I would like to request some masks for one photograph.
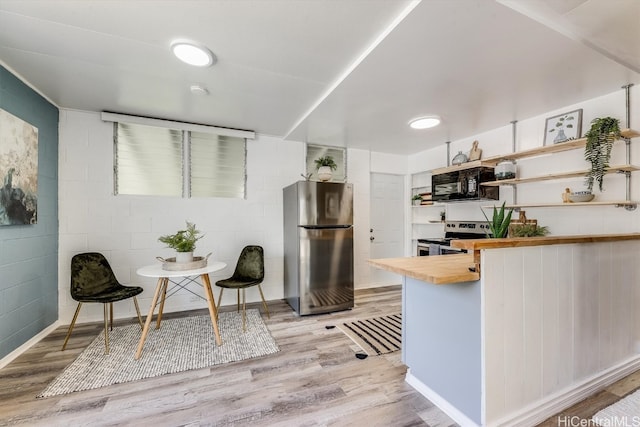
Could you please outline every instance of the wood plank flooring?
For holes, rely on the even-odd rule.
[[[400,360],[400,352],[359,360],[355,356],[358,347],[337,328],[325,328],[343,322],[401,312],[401,286],[356,290],[356,307],[352,310],[322,315],[297,317],[284,301],[270,301],[271,320],[263,317],[281,350],[274,355],[97,389],[43,399],[34,398],[101,332],[102,323],[77,325],[65,352],[60,351],[67,327],[59,328],[0,371],[0,425],[59,426],[89,425],[94,426],[245,426],[451,426],[456,424],[431,403],[403,381],[407,370]],[[200,310],[186,313],[169,313],[164,318],[207,313]],[[229,311],[236,307],[222,307]]]
[[[360,349],[337,328],[325,329],[342,322],[396,313],[401,310],[401,286],[356,290],[356,307],[352,310],[322,315],[297,317],[284,301],[270,301],[271,320],[263,317],[281,350],[275,355],[197,370],[44,399],[34,398],[101,332],[102,322],[76,326],[66,351],[60,352],[67,326],[59,328],[0,371],[0,426],[26,425],[33,426],[234,426],[455,426],[452,420],[403,381],[407,370],[400,360],[400,352],[358,360],[354,353]],[[577,417],[571,421],[587,420],[598,411],[640,387],[640,371],[540,424],[544,427],[558,427],[569,417]],[[165,318],[207,314],[206,309],[183,313],[168,313]],[[223,312],[236,307],[222,307]],[[116,324],[131,323],[131,319]]]

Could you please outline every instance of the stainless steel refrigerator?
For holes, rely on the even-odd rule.
[[[319,314],[353,308],[354,300],[353,267],[353,185],[344,183],[330,183],[306,181],[300,181],[283,188],[284,227],[284,290],[286,300],[299,315]]]

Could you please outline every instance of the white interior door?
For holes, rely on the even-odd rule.
[[[370,255],[372,259],[400,257],[404,256],[404,213],[405,203],[404,176],[396,175],[377,173],[371,173],[370,220],[371,225],[370,232]],[[370,277],[373,285],[378,286],[400,284],[402,280],[400,275],[371,267]]]

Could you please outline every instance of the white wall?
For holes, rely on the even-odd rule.
[[[98,113],[68,110],[60,110],[59,181],[59,296],[60,320],[65,323],[70,321],[76,306],[69,294],[70,260],[75,253],[100,250],[108,258],[118,278],[123,283],[141,286],[146,290],[139,298],[141,309],[146,315],[156,284],[155,280],[137,276],[136,271],[139,267],[156,262],[155,256],[170,257],[173,253],[157,240],[158,236],[173,232],[184,225],[185,220],[193,221],[206,236],[198,243],[197,255],[212,253],[211,259],[226,261],[228,268],[211,276],[212,282],[230,276],[240,251],[245,244],[260,244],[265,248],[266,276],[262,286],[267,300],[283,298],[282,188],[303,178],[299,175],[304,171],[305,144],[262,135],[247,142],[247,200],[219,198],[199,198],[189,199],[162,197],[113,196],[113,149],[112,124],[101,121]],[[355,237],[354,246],[356,287],[366,287],[369,276],[369,182],[372,154],[364,150],[348,150],[348,180],[354,184],[355,193],[354,208]],[[205,302],[183,291],[169,299],[165,312],[206,307]],[[384,171],[406,174],[406,156],[376,155]],[[79,322],[102,319],[102,307],[92,304],[84,304]],[[116,304],[115,317],[133,317],[135,313],[131,300]],[[259,301],[258,289],[248,289],[247,301]],[[226,292],[223,299],[223,305],[235,303],[235,293]],[[201,289],[193,288],[202,296]]]
[[[592,206],[586,207],[525,208],[527,218],[538,218],[538,224],[549,227],[552,234],[563,235],[629,232],[640,230],[640,209],[632,212],[610,206]],[[583,108],[582,135],[589,129],[591,120],[597,117],[611,116],[620,119],[621,129],[626,127],[624,90],[620,89],[607,95],[545,113],[533,118],[520,119],[517,123],[515,151],[520,151],[542,146],[546,119],[562,113],[572,111],[579,108]],[[518,160],[518,175],[522,177],[543,175],[563,171],[575,171],[588,169],[588,164],[583,159],[583,150],[579,149],[557,154]],[[517,185],[517,203],[561,203],[561,194],[567,186],[573,191],[585,190],[583,177]],[[468,152],[474,140],[478,139],[483,158],[512,152],[512,125],[506,122],[505,126],[487,132],[451,142],[450,147],[451,159],[459,151]],[[408,162],[409,174],[446,166],[446,143],[441,146],[410,156]],[[487,202],[447,203],[447,218],[453,220],[484,220],[480,206],[493,205]],[[603,193],[594,188],[595,201],[625,200],[624,176],[611,174],[605,177]],[[631,91],[631,128],[640,130],[640,86],[632,86]],[[626,164],[624,142],[618,142],[614,147],[610,165]],[[640,172],[632,173],[631,200],[640,201]],[[632,140],[632,164],[640,165],[640,137]],[[500,191],[502,200],[512,203],[515,194],[510,187],[501,186]]]

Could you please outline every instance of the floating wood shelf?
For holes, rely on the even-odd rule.
[[[588,170],[586,170],[567,172],[563,172],[552,174],[537,176],[522,178],[507,179],[487,182],[480,184],[483,186],[492,186],[513,185],[550,180],[563,179],[568,178],[583,177],[587,174]],[[618,165],[607,168],[606,173],[631,172],[640,170],[639,167],[632,165]]]
[[[459,165],[455,165],[436,169],[432,170],[433,175],[452,172],[463,170],[471,169],[477,167],[494,167],[497,163],[497,162],[482,160],[475,160],[477,161],[466,162]]]
[[[524,204],[508,205],[504,208],[511,208],[516,209],[525,208],[548,207],[569,207],[592,206],[596,205],[599,206],[634,207],[637,205],[637,202],[629,201],[604,201],[600,202],[594,202],[572,203],[538,203]],[[495,206],[482,206],[483,209],[493,209]]]
[[[587,139],[585,138],[576,139],[551,145],[544,146],[512,153],[486,158],[480,161],[481,162],[488,166],[494,166],[504,160],[515,160],[530,157],[561,152],[581,148],[586,145]],[[623,138],[634,138],[640,136],[640,132],[632,129],[623,129],[621,132]]]

